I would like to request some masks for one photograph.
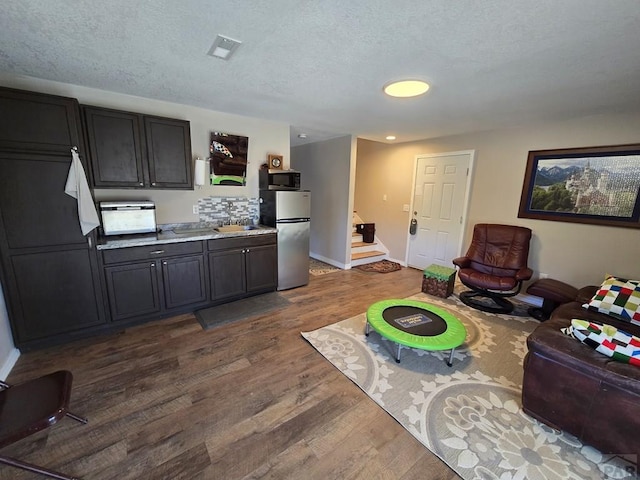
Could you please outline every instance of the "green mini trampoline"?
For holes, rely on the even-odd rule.
[[[383,337],[397,343],[396,360],[399,364],[401,347],[404,346],[431,351],[450,350],[449,358],[447,364],[452,365],[455,348],[459,346],[466,340],[466,330],[463,324],[452,314],[442,309],[420,301],[401,299],[389,299],[375,303],[368,308],[366,318],[365,335],[369,335],[371,327]]]

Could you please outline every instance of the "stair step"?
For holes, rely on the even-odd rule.
[[[367,251],[369,252],[364,252],[352,253],[351,258],[352,260],[356,260],[366,258],[385,255],[385,253],[384,252],[376,251]]]
[[[353,248],[362,247],[366,247],[376,245],[376,242],[368,243],[360,241],[355,241],[351,243],[351,247]]]

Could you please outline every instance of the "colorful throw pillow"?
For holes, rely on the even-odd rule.
[[[584,344],[592,348],[598,352],[618,361],[631,364],[636,366],[640,366],[640,338],[631,335],[610,325],[596,323],[578,319],[572,319],[570,328],[562,329],[563,333],[570,335],[579,340]]]
[[[613,276],[608,276],[590,301],[582,306],[590,310],[615,316],[617,318],[628,321],[635,324],[640,325],[640,281],[625,279]]]

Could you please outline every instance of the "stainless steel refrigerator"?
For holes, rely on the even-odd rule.
[[[311,196],[309,191],[294,191],[260,190],[260,224],[277,228],[278,258],[278,290],[284,290],[308,284],[309,280],[309,247],[310,225],[310,200]]]

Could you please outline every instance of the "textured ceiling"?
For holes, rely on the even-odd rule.
[[[640,1],[627,0],[311,0],[2,0],[0,7],[0,71],[58,81],[288,123],[292,131],[292,145],[300,144],[297,133],[308,133],[307,143],[347,133],[382,142],[387,134],[396,134],[398,142],[602,113],[640,110]],[[390,99],[381,94],[384,83],[401,78],[422,78],[433,86],[427,94],[414,99]],[[232,60],[224,61],[206,55],[218,33],[243,41]]]

